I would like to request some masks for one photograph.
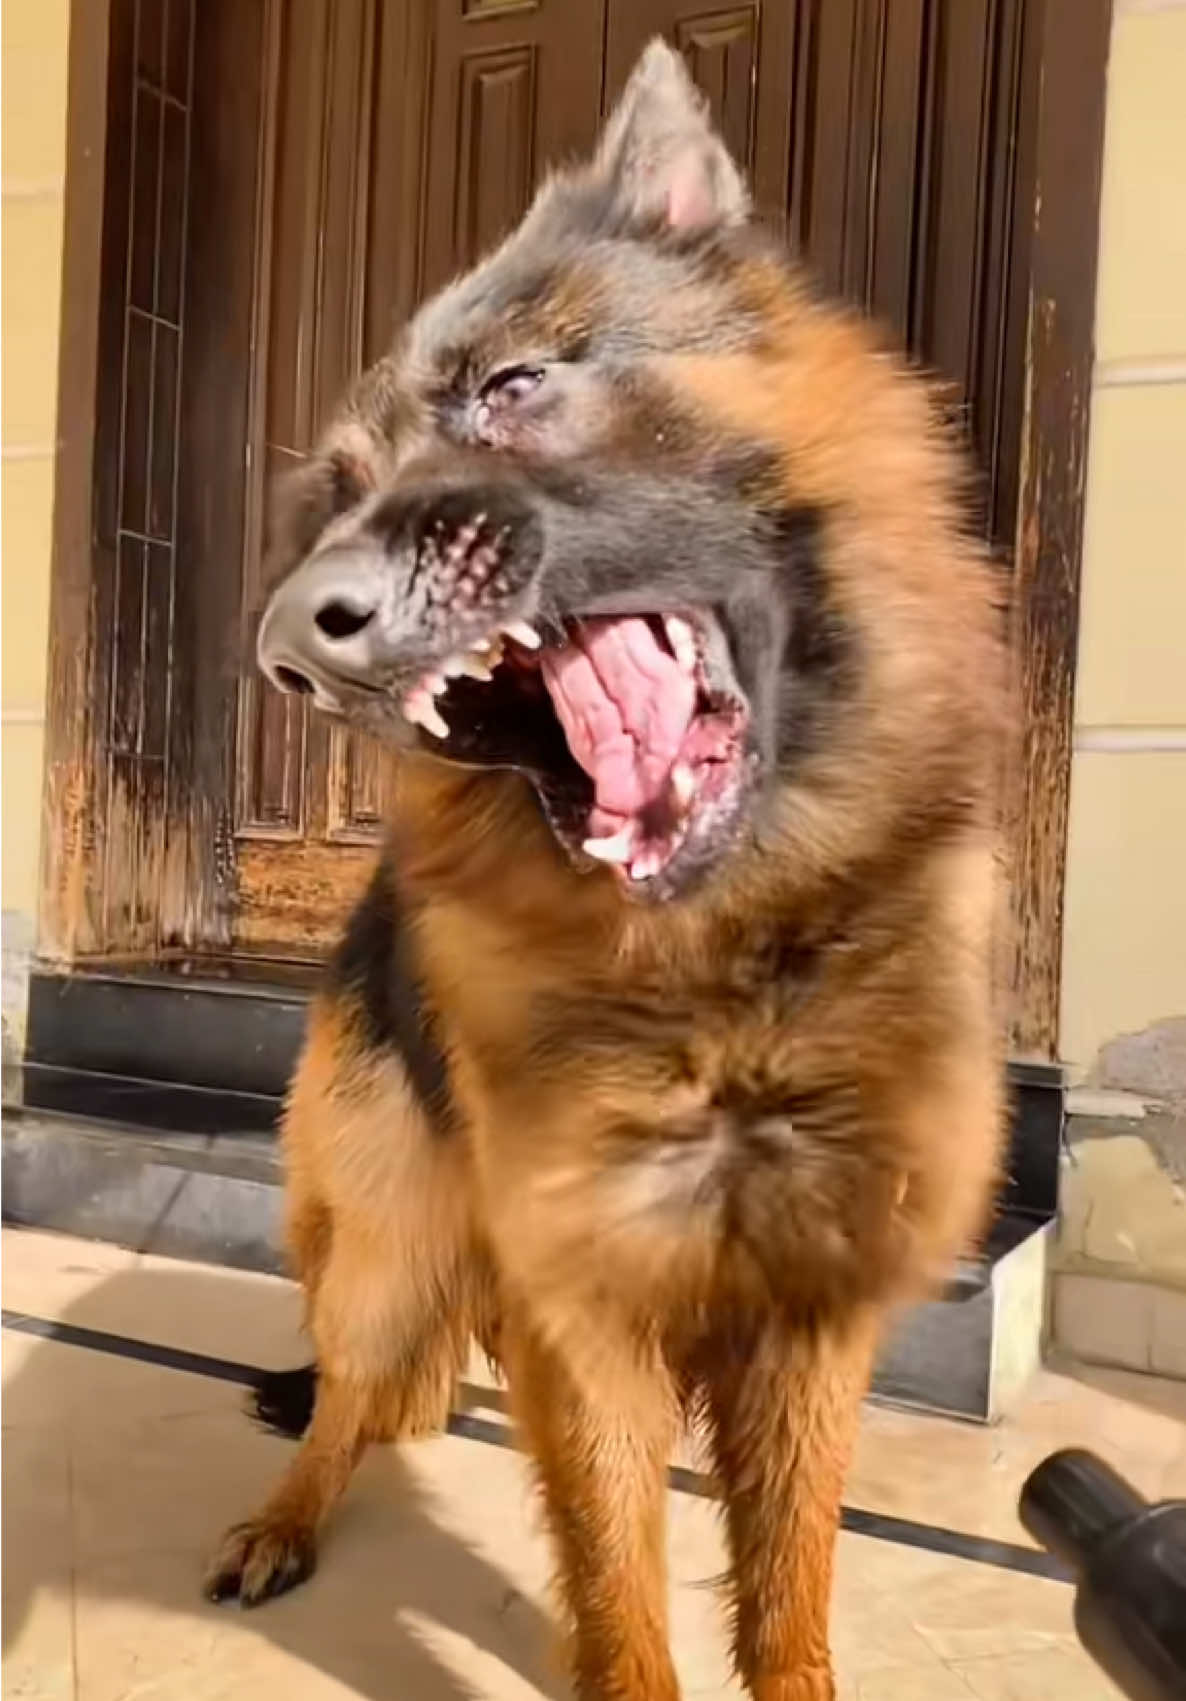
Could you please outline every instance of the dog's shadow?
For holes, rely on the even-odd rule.
[[[4,1644],[6,1668],[43,1593],[74,1594],[75,1662],[133,1661],[139,1683],[157,1666],[165,1693],[188,1694],[181,1668],[199,1657],[214,1691],[230,1697],[278,1693],[295,1675],[289,1661],[313,1667],[365,1701],[469,1701],[511,1686],[556,1701],[570,1693],[558,1675],[557,1630],[525,1591],[452,1529],[401,1449],[373,1448],[325,1533],[316,1576],[299,1590],[234,1619],[236,1629],[279,1649],[289,1660],[263,1664],[242,1635],[220,1636],[229,1608],[209,1605],[201,1597],[201,1569],[225,1526],[252,1511],[275,1482],[293,1444],[259,1434],[246,1416],[244,1390],[170,1369],[139,1365],[87,1347],[5,1332]],[[152,1339],[165,1340],[162,1319],[201,1316],[206,1305],[226,1317],[237,1284],[224,1273],[157,1265],[106,1275],[56,1317],[69,1328],[137,1336],[136,1317],[152,1319]],[[461,1496],[452,1493],[447,1455],[436,1472],[456,1522],[459,1504],[483,1502],[484,1528],[496,1530],[511,1510],[517,1469],[502,1450],[454,1439],[445,1448],[470,1449]],[[522,1540],[533,1594],[545,1564],[541,1536],[538,1553]],[[283,1366],[284,1342],[279,1342],[269,1362]],[[222,1352],[235,1357],[233,1335]],[[465,1676],[455,1669],[462,1648]]]

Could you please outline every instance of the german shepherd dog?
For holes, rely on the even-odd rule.
[[[286,1109],[288,1248],[306,1296],[317,1368],[268,1381],[261,1411],[305,1440],[263,1510],[228,1534],[206,1578],[209,1595],[252,1605],[297,1583],[313,1568],[316,1533],[368,1444],[440,1426],[473,1337],[498,1361],[541,1482],[581,1698],[673,1701],[664,1569],[664,1467],[681,1419],[703,1425],[726,1512],[735,1664],[759,1701],[823,1701],[834,1694],[826,1621],[842,1480],[880,1328],[891,1306],[924,1289],[979,1227],[1000,1154],[1002,1075],[991,968],[1004,670],[990,565],[960,528],[961,471],[928,393],[852,317],[820,302],[750,219],[745,187],[678,58],[658,42],[642,57],[590,163],[552,176],[505,245],[424,307],[356,390],[282,497],[272,543],[278,578],[259,628],[258,657],[272,682],[375,734],[398,755],[389,843],[327,972]]]

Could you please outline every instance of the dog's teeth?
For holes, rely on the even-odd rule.
[[[524,620],[516,620],[506,624],[502,629],[507,635],[529,650],[535,650],[541,647],[542,641],[539,635],[529,623]]]
[[[445,670],[454,677],[463,675],[482,682],[489,682],[493,676],[491,667],[486,659],[479,655],[470,653],[451,656],[445,664]]]
[[[421,682],[422,688],[435,697],[444,693],[448,688],[447,669],[426,673]]]
[[[667,616],[664,620],[664,627],[675,658],[684,671],[693,672],[696,666],[697,654],[694,632],[690,624],[679,616]]]
[[[446,739],[449,735],[449,726],[434,703],[430,703],[426,714],[421,722],[426,731],[439,739]]]
[[[671,789],[677,804],[681,811],[686,810],[695,793],[695,779],[692,769],[684,762],[673,767],[670,778]]]
[[[474,653],[457,653],[450,655],[442,664],[441,670],[450,680],[464,675],[484,682],[492,679],[492,672],[486,660]]]
[[[432,698],[423,689],[408,694],[403,703],[402,708],[405,719],[420,726],[432,735],[440,739],[448,738],[449,729]]]
[[[631,863],[629,872],[632,880],[636,882],[641,882],[650,878],[657,873],[662,865],[662,858],[655,852],[644,852]]]
[[[634,839],[634,825],[628,822],[618,833],[602,838],[589,838],[585,840],[582,847],[586,854],[599,861],[608,863],[625,865],[629,861]]]

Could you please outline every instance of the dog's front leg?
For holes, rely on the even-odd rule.
[[[869,1373],[876,1330],[871,1316],[840,1320],[807,1319],[797,1329],[771,1320],[729,1334],[707,1356],[707,1379],[716,1463],[725,1499],[733,1569],[735,1663],[755,1701],[833,1701],[835,1686],[827,1638],[834,1552],[843,1483]]]
[[[539,1471],[565,1605],[572,1621],[574,1678],[579,1701],[678,1701],[678,1688],[668,1646],[665,1551],[665,1468],[675,1429],[674,1403],[668,1378],[659,1363],[643,1366],[635,1353],[623,1353],[619,1374],[608,1355],[605,1376],[594,1389],[573,1376],[560,1353],[542,1341],[530,1322],[521,1315],[505,1319],[504,1348],[513,1404]],[[604,1317],[590,1326],[606,1328]]]

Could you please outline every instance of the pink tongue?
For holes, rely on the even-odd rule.
[[[573,755],[593,780],[597,806],[590,827],[597,831],[612,830],[613,821],[632,816],[661,797],[692,719],[696,695],[695,681],[659,643],[646,619],[626,617],[584,622],[563,650],[545,650],[540,658],[543,677]]]

